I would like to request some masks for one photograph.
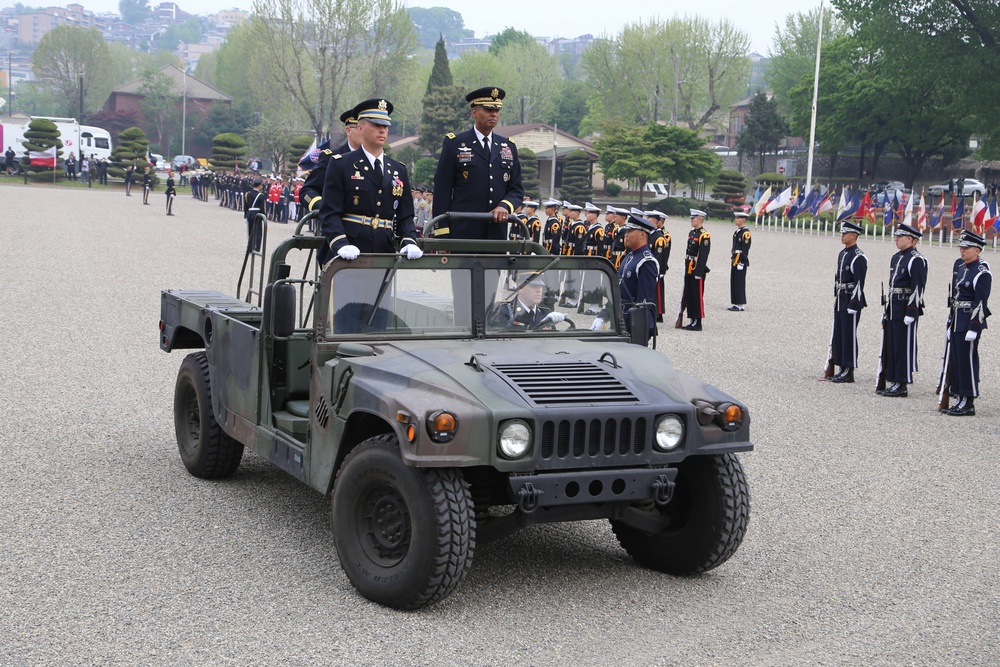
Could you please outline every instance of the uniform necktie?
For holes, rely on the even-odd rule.
[[[490,147],[489,138],[484,136],[483,139],[483,144],[487,154],[488,156],[490,153]]]
[[[381,182],[383,178],[383,173],[382,166],[380,158],[376,158],[374,164],[375,173],[377,181]]]

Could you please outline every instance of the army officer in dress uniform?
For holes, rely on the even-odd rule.
[[[401,241],[400,253],[411,259],[418,259],[423,253],[415,243],[414,208],[406,166],[384,154],[383,149],[391,122],[392,104],[383,99],[371,99],[356,106],[361,147],[347,154],[333,154],[327,167],[319,218],[321,231],[327,242],[317,255],[321,266],[325,266],[336,257],[352,261],[361,253],[389,253],[395,251],[395,240]]]
[[[751,233],[745,226],[749,213],[737,211],[733,213],[735,221],[736,229],[733,236],[731,264],[731,305],[729,310],[737,312],[746,310],[746,276],[749,263],[749,252],[751,244]]]
[[[499,329],[520,330],[526,330],[553,329],[556,324],[565,320],[567,315],[553,311],[542,303],[546,290],[546,284],[541,275],[536,275],[527,279],[522,273],[520,279],[525,281],[517,291],[515,298],[510,301],[499,304],[491,318],[491,327]]]
[[[360,147],[360,137],[357,133],[358,122],[357,117],[357,106],[341,114],[340,119],[345,125],[346,142],[337,148],[331,148],[328,142],[324,142],[316,149],[310,151],[299,160],[299,167],[309,171],[300,191],[300,201],[305,205],[307,212],[318,211],[322,201],[323,190],[329,159],[336,154],[345,155]]]
[[[840,371],[831,377],[830,381],[836,383],[854,383],[854,370],[858,364],[858,352],[857,329],[862,309],[867,305],[864,289],[868,265],[867,258],[857,244],[858,235],[864,230],[856,223],[844,221],[841,230],[841,242],[845,247],[839,252],[835,277],[835,307],[831,345],[831,360],[834,365],[840,367]]]
[[[885,339],[885,372],[886,388],[876,393],[889,397],[907,397],[907,385],[913,382],[913,373],[917,371],[917,345],[918,319],[923,313],[928,261],[916,249],[916,244],[923,234],[909,225],[899,224],[894,234],[897,251],[890,260],[889,292],[884,315],[887,327]]]
[[[688,237],[685,258],[686,263],[684,281],[683,305],[686,306],[687,314],[691,321],[684,329],[694,331],[702,331],[702,320],[705,314],[704,303],[704,286],[706,277],[709,270],[707,263],[710,250],[710,235],[703,227],[706,212],[690,208],[691,224],[692,228]]]
[[[515,145],[511,140],[494,132],[505,95],[501,88],[485,87],[469,93],[466,98],[470,104],[474,127],[464,132],[446,134],[435,175],[432,217],[448,212],[492,212],[493,222],[449,221],[448,227],[439,227],[434,235],[462,239],[479,239],[504,240],[508,237],[507,220],[522,205],[523,193],[520,166]]]
[[[988,265],[980,259],[981,250],[986,246],[982,236],[966,230],[960,243],[960,258],[954,263],[948,327],[950,366],[950,381],[949,392],[958,399],[944,413],[950,416],[975,416],[974,399],[979,396],[979,361],[978,348],[981,334],[987,327],[987,319],[990,314],[987,303],[991,292],[992,274]]]

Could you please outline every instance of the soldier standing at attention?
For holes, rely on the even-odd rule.
[[[524,209],[525,221],[529,231],[531,240],[537,243],[541,243],[541,233],[543,225],[536,212],[539,206],[539,202],[527,199],[523,201]]]
[[[148,205],[149,204],[148,200],[152,185],[152,176],[150,173],[150,167],[146,166],[144,169],[142,185],[143,183],[143,205]]]
[[[749,252],[751,244],[751,233],[745,226],[748,217],[748,213],[737,211],[734,215],[736,229],[733,236],[731,271],[731,304],[729,311],[744,311],[746,306],[746,276],[749,263]]]
[[[125,185],[125,190],[126,196],[130,197],[132,195],[130,193],[132,185],[134,181],[134,165],[130,164],[125,169],[124,179]]]
[[[583,207],[565,202],[567,212],[564,229],[565,235],[562,246],[562,254],[567,256],[576,255],[582,255],[586,254],[587,226],[580,218]],[[572,308],[578,307],[580,271],[561,271],[561,277],[564,289],[561,294],[559,305]]]
[[[863,231],[861,226],[852,222],[844,222],[841,231],[841,240],[845,248],[839,253],[835,278],[835,308],[831,349],[833,364],[840,367],[840,371],[829,379],[833,383],[854,383],[854,370],[858,364],[857,328],[862,309],[867,305],[864,293],[864,287],[868,265],[867,258],[857,245],[858,236]]]
[[[561,239],[562,233],[561,222],[558,217],[556,211],[560,205],[559,201],[549,198],[544,203],[544,208],[546,219],[542,236],[542,244],[548,252],[554,255],[560,254],[561,250]]]
[[[950,365],[950,394],[957,397],[957,401],[943,412],[950,416],[975,416],[974,399],[979,396],[979,362],[978,347],[981,334],[987,327],[987,319],[990,314],[987,303],[991,292],[992,274],[987,264],[979,258],[981,251],[986,245],[982,236],[966,230],[959,245],[960,257],[954,264],[953,271],[950,311],[948,326]]]
[[[645,218],[656,227],[649,235],[649,244],[653,257],[657,260],[658,268],[657,292],[656,305],[657,303],[656,322],[662,322],[665,309],[665,274],[668,269],[668,263],[671,246],[671,235],[664,227],[666,215],[658,210],[645,211]]]
[[[608,257],[614,264],[616,271],[619,267],[626,251],[626,247],[624,241],[625,230],[624,225],[628,215],[628,211],[619,208],[609,207],[608,212],[614,216],[613,221],[608,222],[613,225],[611,231],[606,227],[606,233],[605,240],[609,248],[608,253]]]
[[[709,270],[707,263],[710,250],[710,235],[703,227],[706,212],[690,208],[691,224],[692,228],[688,237],[686,252],[686,268],[684,282],[684,299],[690,323],[682,328],[692,331],[702,331],[702,320],[705,314],[704,303],[704,289],[705,279]]]
[[[395,253],[395,240],[401,241],[400,253],[411,259],[422,257],[422,252],[415,242],[413,199],[405,165],[385,155],[383,148],[387,138],[393,105],[384,99],[373,99],[359,104],[356,109],[361,147],[344,155],[338,153],[331,157],[327,167],[319,218],[321,231],[327,242],[316,255],[323,268],[336,257],[346,260],[354,260],[362,253]]]
[[[346,142],[337,148],[331,149],[328,142],[324,142],[318,147],[301,158],[299,162],[300,168],[309,170],[300,192],[300,199],[306,209],[306,213],[319,210],[322,198],[326,172],[330,158],[334,155],[344,155],[353,151],[360,147],[360,137],[356,134],[358,122],[356,115],[356,107],[341,114],[340,119],[345,125]]]
[[[435,175],[432,217],[448,212],[491,212],[493,216],[492,224],[484,222],[450,221],[448,227],[438,229],[434,235],[462,239],[479,239],[504,240],[508,237],[507,220],[522,204],[523,196],[520,166],[514,142],[493,132],[497,124],[505,93],[501,88],[484,87],[466,95],[474,122],[473,128],[459,134],[450,133],[445,137]]]
[[[626,325],[630,326],[627,314],[631,308],[655,306],[656,292],[656,283],[659,271],[656,261],[649,249],[648,239],[655,226],[646,219],[643,211],[632,209],[625,219],[622,226],[625,245],[628,251],[622,260],[618,273],[619,287]],[[608,313],[602,312],[591,325],[590,330],[598,330],[603,328]],[[649,320],[649,336],[655,335],[656,329],[652,316]]]
[[[887,334],[884,339],[886,364],[884,369],[886,388],[876,393],[890,397],[907,397],[907,385],[913,381],[913,373],[917,371],[917,350],[918,319],[923,313],[927,268],[927,261],[916,249],[917,242],[923,234],[907,224],[899,224],[894,234],[897,250],[890,262],[889,292],[885,312]]]
[[[254,177],[252,184],[252,189],[245,194],[244,215],[247,225],[249,243],[256,252],[261,249],[264,223],[257,218],[258,214],[264,214],[266,207],[266,198],[261,189],[263,184],[261,177]]]
[[[175,183],[173,177],[173,172],[168,172],[168,175],[166,183],[166,216],[173,216],[172,209],[173,202],[176,195]]]

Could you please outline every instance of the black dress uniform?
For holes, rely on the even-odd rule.
[[[478,132],[475,127],[459,134],[449,133],[445,137],[435,174],[432,216],[436,217],[447,212],[489,212],[502,205],[511,214],[522,205],[524,194],[521,179],[521,169],[515,144],[508,138],[491,131],[488,150],[480,140]],[[445,227],[439,227],[434,235],[462,239],[479,239],[502,240],[507,238],[507,225],[493,222],[452,221]],[[501,88],[473,90],[466,98],[473,107],[501,108],[505,93]]]
[[[736,229],[733,236],[731,258],[731,305],[730,310],[737,311],[743,311],[747,302],[746,293],[746,276],[749,265],[749,252],[751,245],[751,231],[744,226]],[[745,218],[747,214],[741,213],[737,215]]]
[[[707,263],[711,247],[710,233],[702,227],[691,229],[688,237],[685,255],[684,300],[688,318],[692,321],[685,328],[691,330],[701,330],[702,326],[701,320],[705,317],[704,300],[704,287],[707,274],[710,270]],[[692,210],[692,217],[704,217],[704,213]]]
[[[658,322],[662,322],[665,309],[665,274],[668,269],[668,264],[671,247],[671,236],[668,230],[661,228],[656,228],[649,236],[649,245],[652,253],[657,262],[659,270],[656,289],[657,293],[656,301],[657,305],[656,317]],[[663,219],[657,211],[655,217]]]
[[[532,308],[523,303],[516,297],[513,301],[502,303],[497,307],[495,318],[491,323],[491,327],[495,329],[528,330],[542,330],[555,328],[555,322],[545,319],[553,311],[541,304]]]
[[[656,304],[656,285],[659,274],[659,268],[647,242],[647,244],[628,252],[623,256],[618,272],[620,293],[627,327],[629,323],[628,311],[638,304]],[[646,219],[630,215],[622,229],[640,229],[648,233],[655,229]],[[648,319],[650,323],[649,336],[655,335],[655,316]]]
[[[987,319],[991,313],[987,305],[992,285],[992,274],[987,263],[977,257],[967,263],[961,259],[956,260],[953,270],[952,288],[949,319],[948,323],[950,374],[949,392],[958,398],[957,402],[946,411],[947,415],[958,416],[975,415],[974,398],[979,397],[979,361],[978,348],[982,332],[987,328]],[[959,247],[985,247],[985,241],[978,235],[966,230]]]
[[[130,192],[132,185],[134,181],[134,165],[130,165],[125,169],[124,179],[126,196],[131,196]]]
[[[175,183],[172,174],[170,174],[166,182],[166,188],[165,192],[166,196],[166,215],[173,216],[172,209],[173,202],[176,195]]]
[[[896,252],[891,259],[887,299],[884,315],[887,327],[884,374],[887,385],[882,394],[890,397],[907,395],[906,385],[913,382],[913,373],[918,370],[917,357],[917,348],[918,321],[923,312],[927,273],[927,261],[915,247]],[[894,236],[909,236],[919,239],[923,234],[908,225],[900,224]]]
[[[328,141],[324,141],[316,148],[315,165],[309,170],[300,192],[300,200],[308,212],[319,209],[322,199],[329,160],[335,155],[344,155],[354,150],[346,140],[340,147],[331,148]],[[346,127],[357,124],[357,106],[341,114],[340,119]],[[300,166],[312,156],[308,154],[299,161]]]
[[[142,181],[143,191],[143,202],[144,206],[149,204],[148,199],[152,186],[152,174],[148,171],[144,170]]]
[[[556,255],[561,253],[562,229],[562,224],[557,216],[552,216],[547,217],[542,236],[542,244],[549,253]]]
[[[262,184],[261,178],[255,178],[253,182],[253,189],[245,193],[243,210],[248,232],[248,244],[254,251],[259,251],[261,247],[265,223],[256,217],[265,211],[266,197],[259,188]]]
[[[842,370],[830,379],[834,382],[854,382],[853,370],[858,364],[857,328],[862,309],[867,306],[864,291],[868,260],[856,243],[841,250],[838,256],[835,278],[835,307],[831,345],[831,357],[834,364]],[[846,221],[842,226],[841,233],[858,234],[863,230],[860,226]]]

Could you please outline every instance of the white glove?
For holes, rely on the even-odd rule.
[[[589,328],[592,331],[596,331],[602,329],[605,323],[602,318],[598,317],[592,323]]]
[[[562,313],[553,311],[547,314],[539,323],[539,325],[549,322],[556,324],[560,323],[566,320],[566,315]]]
[[[915,320],[915,318],[910,316],[905,316],[903,322],[904,320],[904,324],[908,326],[912,324]]]
[[[735,268],[739,271],[743,271],[744,270],[744,266],[742,264],[738,264]]]
[[[851,315],[856,315],[857,313],[857,311],[853,309],[847,309],[847,313]]]
[[[969,342],[970,342],[974,341],[977,337],[977,332],[971,330],[966,332],[965,336],[965,340]]]
[[[950,328],[946,329],[946,340],[950,341],[951,337],[951,333],[952,333]]]
[[[408,244],[400,248],[399,254],[405,255],[408,260],[415,260],[421,258],[423,254],[421,249],[416,244]]]
[[[356,259],[360,254],[359,248],[353,245],[344,245],[337,251],[337,255],[341,258],[350,261]]]

